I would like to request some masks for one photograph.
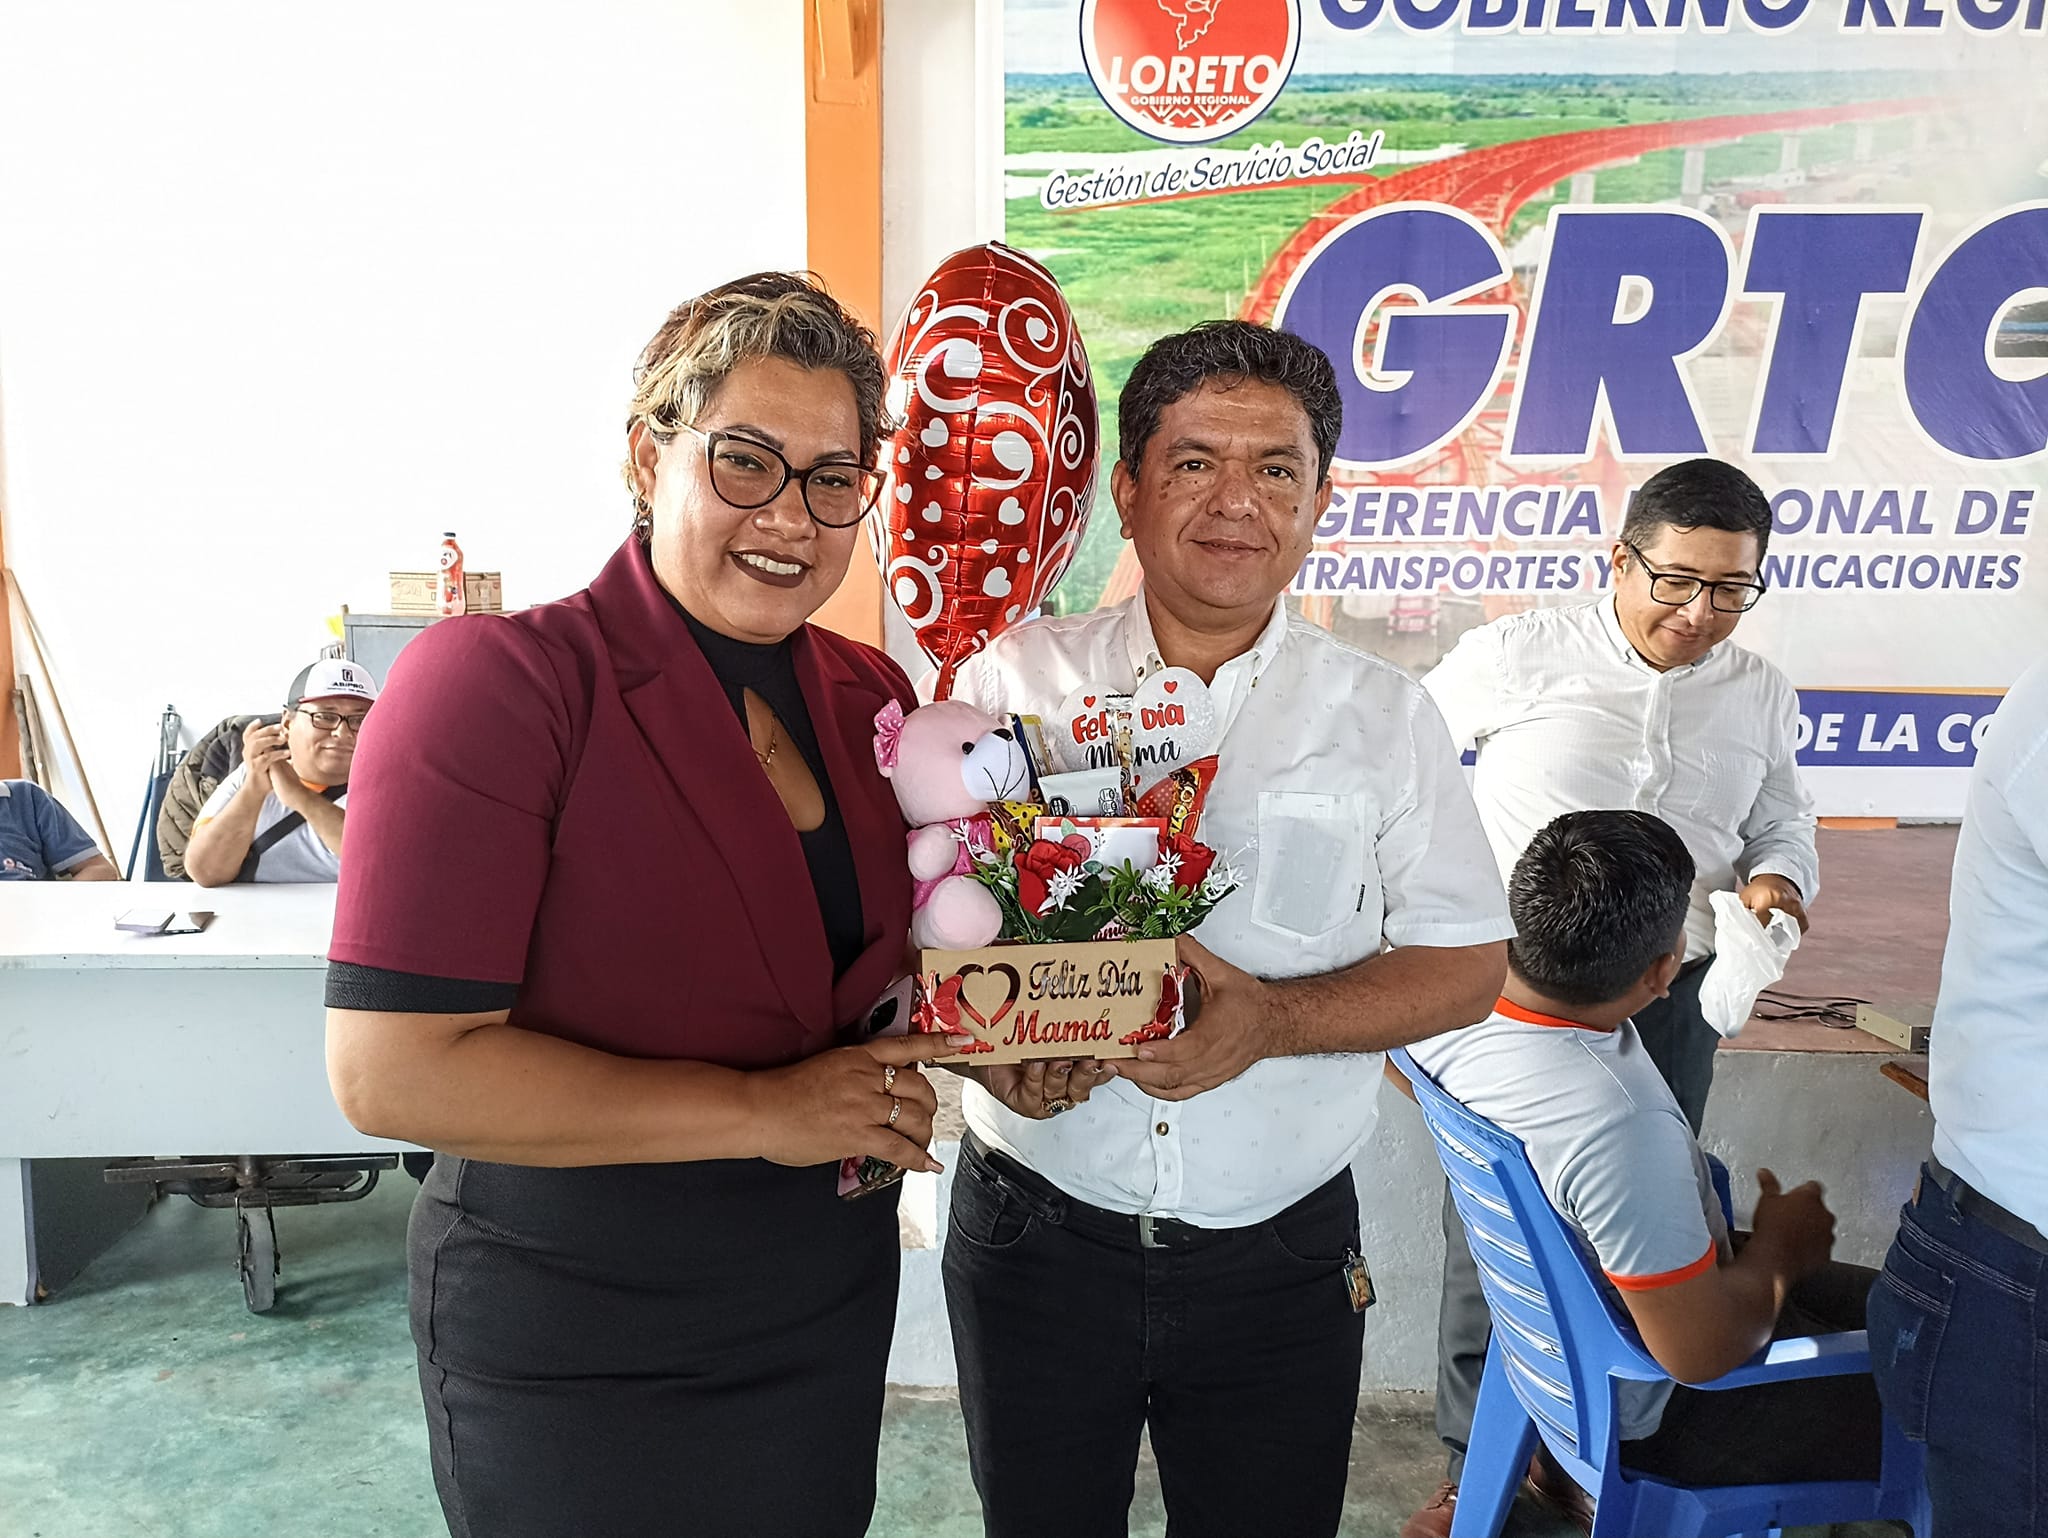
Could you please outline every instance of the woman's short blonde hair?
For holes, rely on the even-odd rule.
[[[859,413],[861,462],[875,464],[882,437],[892,428],[884,407],[885,374],[875,335],[832,297],[812,274],[761,272],[722,285],[675,308],[643,350],[636,367],[627,428],[642,422],[664,443],[686,424],[693,424],[725,378],[738,366],[754,359],[778,357],[808,368],[838,370],[851,382]],[[638,489],[631,457],[622,466],[629,488]]]

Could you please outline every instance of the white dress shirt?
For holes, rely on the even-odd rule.
[[[1981,1193],[2048,1234],[2048,959],[2048,662],[2024,675],[1998,707],[1972,772],[1951,884],[1950,927],[1930,1045],[1929,1099],[1935,1122],[1934,1156]]]
[[[1585,603],[1532,610],[1471,630],[1424,680],[1459,747],[1477,744],[1473,792],[1504,881],[1532,837],[1557,816],[1570,811],[1633,809],[1657,814],[1674,828],[1694,858],[1697,876],[1686,926],[1688,960],[1711,954],[1715,921],[1707,896],[1767,873],[1783,875],[1810,904],[1819,888],[1814,816],[1796,762],[1797,693],[1777,667],[1729,641],[1692,664],[1660,672],[1639,657],[1622,630],[1610,597]]]
[[[1249,651],[1220,667],[1211,687],[1221,734],[1218,769],[1197,835],[1243,875],[1243,885],[1215,909],[1196,936],[1222,959],[1265,979],[1323,974],[1364,960],[1391,946],[1461,947],[1500,940],[1512,933],[1501,886],[1449,738],[1421,686],[1387,662],[1347,646],[1276,604],[1272,619]],[[1263,1059],[1234,1081],[1183,1102],[1158,1101],[1119,1077],[1071,1112],[1045,1121],[1019,1117],[976,1083],[965,1087],[965,1120],[979,1136],[1079,1199],[1113,1211],[1165,1216],[1214,1229],[1267,1220],[1349,1166],[1374,1129],[1382,1060],[1377,1052]],[[1051,715],[1079,684],[1124,692],[1162,666],[1142,592],[1126,604],[1084,615],[1036,621],[1008,631],[958,672],[955,694],[991,710]]]

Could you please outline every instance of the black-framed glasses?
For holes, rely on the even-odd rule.
[[[1624,547],[1635,557],[1649,581],[1651,600],[1666,606],[1683,607],[1695,601],[1702,589],[1710,589],[1710,607],[1719,613],[1743,613],[1754,607],[1768,589],[1761,583],[1727,581],[1711,582],[1695,576],[1672,572],[1661,572],[1650,566],[1640,549],[1632,543],[1623,541]]]
[[[315,708],[299,707],[296,712],[306,717],[320,734],[331,735],[345,726],[350,737],[359,737],[368,712],[357,715],[351,715]]]
[[[827,460],[798,472],[778,450],[750,438],[720,430],[705,430],[690,424],[680,424],[682,428],[704,439],[706,462],[713,488],[728,505],[745,510],[758,509],[772,502],[792,479],[797,480],[808,515],[820,525],[834,529],[855,526],[876,503],[884,478],[881,472],[849,461]]]

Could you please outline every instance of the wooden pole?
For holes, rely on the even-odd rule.
[[[882,189],[881,0],[805,0],[807,262],[839,299],[886,340],[887,318],[882,313]],[[815,616],[816,622],[847,636],[879,647],[883,642],[882,580],[864,536],[856,545],[844,583]]]
[[[11,701],[16,677],[12,640],[13,630],[7,583],[0,581],[0,700]],[[18,778],[22,772],[21,744],[11,702],[0,714],[0,778]],[[6,571],[5,536],[7,517],[7,490],[4,413],[0,413],[0,571]]]
[[[23,631],[49,693],[51,705],[67,751],[77,769],[91,819],[103,851],[115,858],[115,849],[100,813],[83,757],[69,726],[53,673],[31,610],[12,570],[0,566],[0,592],[20,615]]]

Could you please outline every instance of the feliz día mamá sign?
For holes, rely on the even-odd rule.
[[[976,1037],[977,1045],[945,1061],[997,1064],[1040,1058],[1129,1058],[1141,1042],[1169,1036],[1181,1020],[1175,944],[1171,939],[1060,944],[1000,945],[969,951],[920,951],[916,1029],[962,1030]]]
[[[1049,745],[1061,772],[1124,766],[1136,777],[1141,788],[1176,768],[1214,752],[1218,726],[1213,698],[1200,676],[1187,669],[1165,667],[1139,683],[1130,695],[1084,685],[1072,691],[1053,719]]]

